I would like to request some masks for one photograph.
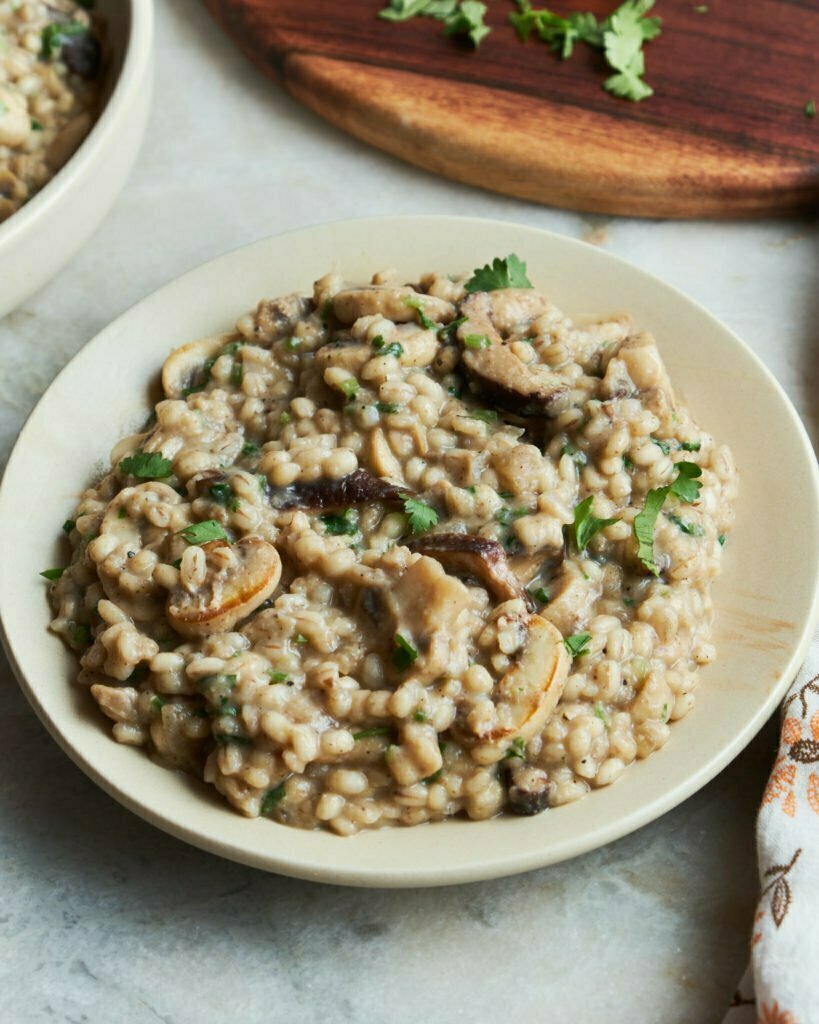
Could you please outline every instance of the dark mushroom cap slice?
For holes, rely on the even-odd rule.
[[[542,769],[527,765],[523,765],[511,771],[511,779],[508,791],[509,810],[518,815],[529,816],[535,815],[549,808],[550,804],[550,788],[548,776]]]
[[[502,338],[493,321],[491,301],[488,293],[473,293],[461,304],[461,313],[468,318],[458,329],[459,340],[463,343],[462,362],[473,391],[489,404],[524,417],[552,418],[564,411],[570,400],[569,386],[544,366],[523,362]],[[484,337],[489,343],[484,347],[472,348],[465,344],[467,338],[476,335]]]
[[[370,503],[376,501],[400,503],[408,492],[405,488],[373,475],[360,468],[351,474],[338,479],[325,479],[309,484],[297,484],[288,488],[275,489],[272,493],[272,500],[274,507],[284,510],[299,508],[318,508],[333,509]]]
[[[520,599],[526,603],[528,610],[534,611],[534,603],[521,582],[510,569],[504,549],[498,542],[474,535],[458,533],[438,533],[424,536],[410,542],[410,549],[432,557],[439,561],[447,571],[455,575],[464,575],[473,577],[482,583],[500,601]]]

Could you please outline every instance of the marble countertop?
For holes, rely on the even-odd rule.
[[[270,1022],[481,1022],[616,1024],[718,1024],[745,964],[756,889],[752,820],[775,746],[771,724],[721,776],[674,811],[628,838],[565,864],[505,880],[430,891],[347,890],[288,880],[219,860],[170,838],[134,817],[95,787],[55,746],[20,695],[4,658],[0,658],[0,1017],[5,1024],[201,1024],[212,1021]],[[214,27],[196,0],[158,0],[156,90],[147,141],[125,191],[92,243],[45,289],[0,323],[0,466],[38,396],[72,355],[107,322],[168,279],[230,248],[301,225],[368,214],[445,213],[488,216],[545,227],[610,249],[683,289],[736,330],[771,368],[797,405],[815,442],[819,439],[819,231],[807,220],[718,223],[625,220],[546,209],[440,180],[352,141],[304,110],[246,65]]]

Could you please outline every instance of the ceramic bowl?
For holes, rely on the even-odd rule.
[[[39,193],[0,225],[0,316],[7,314],[51,279],[94,233],[118,196],[132,167],[144,134],[151,99],[152,67],[153,0],[98,0],[96,7],[106,19],[111,56],[108,71],[107,100],[99,118],[75,154]]]
[[[599,249],[538,230],[475,219],[423,217],[374,219],[321,226],[258,242],[208,263],[165,286],[115,321],[82,350],[52,384],[31,416],[11,457],[0,496],[4,556],[0,600],[6,647],[21,686],[46,727],[76,763],[108,793],[153,824],[209,851],[265,869],[310,879],[365,886],[417,886],[465,882],[533,869],[598,847],[655,819],[704,785],[745,746],[774,710],[804,656],[816,615],[819,572],[819,490],[815,458],[797,414],[774,378],[746,346],[704,309],[662,282]],[[142,751],[118,745],[88,694],[75,684],[76,660],[47,629],[50,613],[40,569],[66,560],[58,535],[80,492],[103,467],[115,442],[145,421],[150,390],[168,351],[190,340],[227,329],[260,298],[303,289],[329,269],[363,281],[379,268],[396,267],[408,281],[424,270],[467,271],[509,251],[528,261],[530,279],[573,316],[630,310],[638,326],[654,331],[678,392],[686,398],[699,424],[732,446],[741,476],[736,525],[725,549],[724,572],[715,585],[717,662],[703,671],[694,710],[676,724],[664,749],[630,767],[616,784],[533,818],[503,816],[480,823],[461,820],[362,833],[350,838],[239,817],[205,784],[154,765]]]

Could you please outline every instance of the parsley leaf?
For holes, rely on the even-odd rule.
[[[190,545],[200,545],[215,540],[227,540],[228,538],[221,524],[215,520],[206,520],[201,522],[189,525],[181,530],[177,531]]]
[[[229,483],[218,483],[210,486],[209,491],[210,497],[218,504],[229,509],[231,511],[237,511],[240,506],[240,501],[234,494]]]
[[[701,486],[697,479],[703,474],[701,468],[695,464],[684,460],[676,464],[677,476],[670,486],[671,493],[685,503],[692,503],[698,499]]]
[[[321,515],[321,520],[325,527],[325,533],[338,536],[345,535],[355,535],[358,531],[357,515],[353,509],[348,508],[337,514],[329,513]]]
[[[497,412],[493,410],[483,409],[477,408],[468,413],[469,418],[476,419],[486,423],[491,423],[496,421],[499,417]]]
[[[446,36],[461,35],[466,35],[472,44],[474,48],[478,48],[483,40],[491,32],[491,28],[485,24],[484,20],[487,9],[486,4],[477,0],[461,0],[459,7],[444,20],[444,32]]]
[[[525,759],[525,740],[521,737],[516,737],[507,749],[503,756],[502,760],[513,758]]]
[[[539,587],[534,590],[529,590],[530,595],[539,602],[543,604],[548,604],[551,598],[547,589],[543,587]]]
[[[518,519],[531,514],[531,510],[524,508],[516,508],[514,509],[504,508],[495,513],[495,518],[497,522],[503,525],[510,525]]]
[[[360,387],[360,385],[357,379],[353,377],[350,377],[340,382],[339,387],[342,392],[346,395],[348,399],[352,399],[357,393]]]
[[[816,103],[814,99],[809,99],[806,103],[804,107],[804,113],[806,117],[811,118],[815,118],[817,115],[817,110]]]
[[[599,702],[594,705],[594,715],[602,721],[606,728],[609,728],[610,724],[610,719],[608,713],[603,705]]]
[[[400,404],[388,402],[377,402],[376,407],[377,411],[382,414],[391,414],[399,412],[401,408]]]
[[[360,731],[353,734],[354,741],[389,735],[393,730],[387,726],[378,726]]]
[[[41,576],[49,580],[55,580],[60,578],[65,573],[65,567],[49,569],[39,572]]]
[[[492,263],[475,269],[472,278],[465,284],[465,292],[470,293],[482,291],[490,291],[512,287],[517,288],[529,288],[533,287],[526,274],[526,263],[520,260],[518,256],[513,253],[503,259],[495,258]]]
[[[439,516],[436,510],[430,506],[408,495],[400,495],[403,501],[405,511],[409,524],[412,534],[418,534],[426,532],[438,523]]]
[[[270,670],[270,683],[267,685],[282,684],[287,683],[289,678],[287,673]]]
[[[395,668],[399,671],[405,671],[418,657],[418,652],[401,634],[396,633],[394,637],[394,642],[395,646],[392,655],[392,662]]]
[[[67,534],[69,534],[75,529],[76,525],[75,521],[68,519],[63,523],[62,530]]]
[[[660,31],[660,19],[643,17],[654,5],[654,0],[627,0],[611,16],[608,27],[603,35],[604,50],[607,62],[617,73],[606,80],[603,87],[615,95],[636,102],[651,96],[654,90],[642,79],[645,69],[644,55],[642,49],[643,43],[656,37]]]
[[[488,336],[477,334],[466,335],[464,339],[464,344],[467,348],[476,350],[485,349],[491,346],[491,341]]]
[[[594,516],[591,510],[593,502],[593,496],[589,496],[577,505],[574,510],[574,522],[573,526],[575,546],[579,552],[583,552],[596,534],[605,528],[619,521],[617,518],[603,519]]]
[[[593,14],[574,12],[564,18],[546,9],[532,10],[528,0],[517,0],[521,11],[510,15],[510,19],[522,43],[528,39],[532,31],[536,30],[540,39],[545,42],[564,59],[570,58],[574,51],[575,42],[582,41],[597,47],[603,47],[603,29]]]
[[[169,477],[172,472],[172,462],[158,453],[150,453],[140,452],[121,460],[118,468],[121,473],[131,475],[141,479],[160,479]]]
[[[655,575],[659,575],[659,570],[654,561],[653,551],[654,529],[658,515],[670,490],[669,486],[650,490],[646,496],[643,510],[636,516],[633,522],[633,534],[638,543],[638,557],[644,566]]]
[[[585,655],[589,652],[588,643],[591,638],[591,634],[587,632],[583,632],[563,639],[563,642],[570,655],[575,658]]]

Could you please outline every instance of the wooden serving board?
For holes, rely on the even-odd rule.
[[[653,13],[663,17],[662,36],[646,45],[646,77],[656,95],[638,104],[615,98],[601,88],[607,69],[600,53],[579,43],[571,60],[561,61],[536,39],[522,45],[506,19],[515,6],[505,0],[490,0],[487,21],[494,29],[478,50],[444,37],[441,23],[424,17],[396,25],[378,18],[379,0],[203,0],[212,14],[253,62],[309,108],[360,139],[433,172],[485,188],[553,205],[589,211],[663,217],[717,217],[759,215],[819,206],[819,116],[809,119],[804,108],[809,99],[819,100],[819,0],[709,0],[707,13],[698,13],[690,0],[659,0]],[[616,4],[605,0],[545,3],[558,13],[590,9],[603,18]]]

